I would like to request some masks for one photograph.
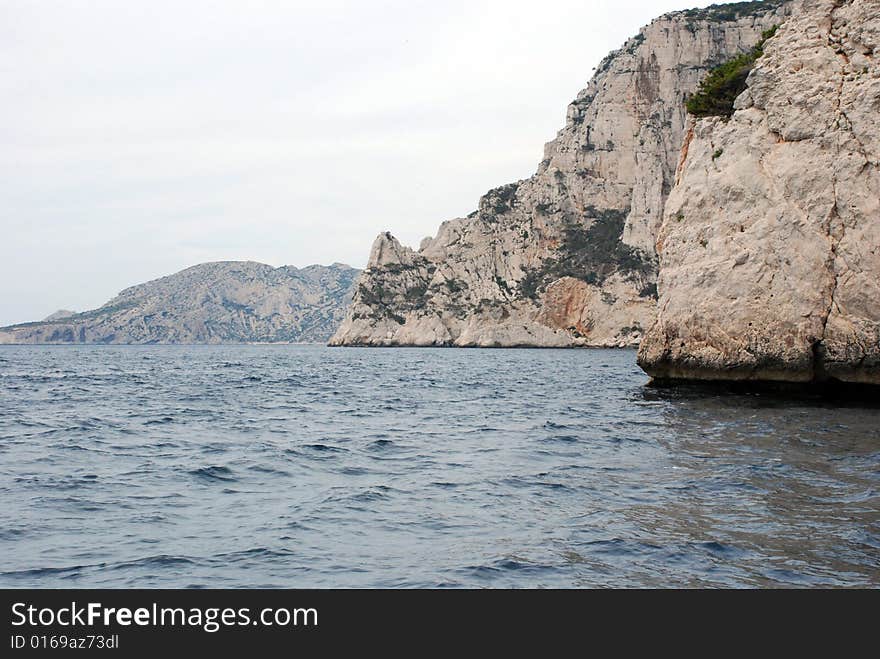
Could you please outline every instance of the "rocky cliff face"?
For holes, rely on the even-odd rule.
[[[653,249],[666,198],[672,186],[687,119],[683,103],[710,67],[755,45],[762,31],[783,21],[791,5],[772,0],[673,13],[659,18],[603,61],[592,80],[569,106],[566,125],[545,148],[545,156],[534,177],[494,189],[481,198],[478,210],[467,217],[448,221],[416,251],[403,246],[387,232],[378,236],[345,320],[330,343],[336,345],[575,346],[620,346],[637,344],[655,312],[657,259]]]
[[[738,97],[731,120],[703,119],[690,128],[676,185],[668,201],[658,241],[660,260],[658,317],[640,347],[639,362],[655,378],[810,382],[829,379],[880,384],[880,49],[880,0],[811,0],[770,39],[748,80],[748,89]]]
[[[344,265],[275,268],[254,262],[220,262],[197,265],[170,276],[129,288],[97,310],[72,315],[54,314],[45,321],[0,328],[0,343],[210,343],[265,342],[325,342],[338,326],[351,299],[353,284],[360,271]]]

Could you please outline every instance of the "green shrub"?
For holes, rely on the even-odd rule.
[[[658,291],[656,283],[648,283],[643,286],[639,292],[639,296],[645,298],[651,298],[658,299]]]
[[[416,285],[407,289],[404,294],[405,299],[413,308],[418,309],[424,308],[426,301],[425,297],[428,287],[427,283],[421,282]]]
[[[757,16],[768,11],[771,11],[781,6],[786,0],[754,0],[721,4],[715,4],[702,8],[685,10],[680,13],[689,20],[706,20],[715,22],[732,21],[747,16]]]
[[[582,280],[590,284],[600,285],[612,274],[619,271],[637,279],[647,276],[655,266],[651,256],[622,242],[622,234],[629,209],[602,209],[587,207],[583,218],[569,217],[565,220],[560,243],[554,256],[543,261],[539,267],[527,271],[519,285],[521,294],[525,297],[536,299],[543,288],[551,281],[567,276]],[[593,219],[586,227],[585,218]]]
[[[478,212],[482,219],[489,221],[495,221],[497,215],[501,215],[513,209],[516,203],[516,195],[519,185],[519,181],[490,190],[480,199]]]
[[[445,284],[448,289],[450,293],[456,293],[460,292],[464,290],[468,287],[466,283],[460,280],[450,279],[445,280]]]
[[[733,113],[734,100],[746,89],[746,80],[758,59],[762,56],[765,42],[775,34],[778,25],[762,33],[760,41],[751,51],[739,55],[710,70],[695,93],[686,102],[687,112],[697,117],[717,116],[730,117]]]

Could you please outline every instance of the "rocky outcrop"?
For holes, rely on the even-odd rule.
[[[0,328],[0,343],[229,343],[252,342],[325,342],[337,327],[351,298],[353,285],[359,271],[344,265],[275,268],[255,262],[216,262],[194,266],[173,275],[129,288],[98,309],[73,315],[54,314],[45,321]]]
[[[666,208],[657,243],[660,259],[658,315],[640,348],[639,364],[657,379],[756,380],[795,382],[838,381],[880,384],[880,56],[880,0],[808,0],[765,46],[729,121],[705,118],[694,125]]]
[[[790,11],[790,5],[773,0],[720,6],[665,15],[651,23],[601,63],[589,84],[569,106],[565,128],[545,148],[545,157],[533,177],[489,191],[471,215],[444,223],[435,237],[424,240],[418,252],[402,246],[387,232],[378,237],[346,318],[330,343],[336,345],[575,346],[621,346],[637,344],[655,313],[657,264],[654,246],[666,198],[672,185],[687,121],[683,99],[695,89],[709,67],[754,46],[764,29],[781,22]]]

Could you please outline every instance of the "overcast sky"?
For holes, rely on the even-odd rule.
[[[468,214],[487,189],[533,174],[544,146],[564,123],[566,105],[585,84],[601,58],[657,15],[697,4],[686,0],[543,1],[407,0],[381,2],[297,1],[83,0],[76,1],[0,0],[0,325],[38,319],[61,307],[81,311],[99,306],[124,288],[208,260],[256,260],[274,265],[343,262],[362,268],[377,232],[387,230],[414,246],[446,219]]]

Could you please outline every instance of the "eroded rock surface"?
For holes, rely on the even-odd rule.
[[[696,122],[686,142],[676,184],[668,200],[657,242],[660,258],[658,315],[640,348],[639,363],[654,378],[809,382],[829,380],[880,384],[880,70],[880,0],[809,0],[767,43],[730,120],[706,119]]]
[[[566,125],[545,148],[545,157],[533,177],[492,190],[480,199],[478,210],[467,217],[448,221],[416,251],[400,245],[389,233],[382,233],[374,243],[369,265],[359,280],[351,306],[331,345],[575,346],[624,346],[637,344],[655,313],[657,264],[654,246],[666,198],[672,186],[687,121],[683,103],[710,67],[755,45],[764,30],[783,21],[793,5],[775,0],[672,13],[657,19],[602,62],[591,82],[568,107]]]

